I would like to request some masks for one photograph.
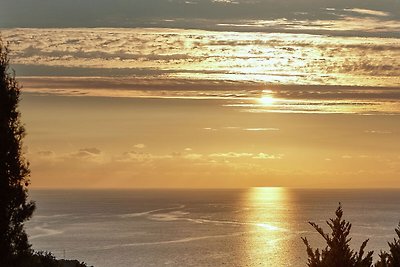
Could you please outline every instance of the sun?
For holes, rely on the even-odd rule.
[[[260,98],[259,101],[261,104],[266,105],[272,105],[275,101],[275,99],[273,97],[269,96],[264,96]]]
[[[276,100],[272,95],[272,91],[268,90],[263,90],[263,95],[257,101],[263,105],[268,106],[274,104],[274,103]]]

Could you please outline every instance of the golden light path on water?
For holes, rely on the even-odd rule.
[[[287,264],[296,262],[296,259],[292,259],[294,243],[290,239],[292,235],[289,223],[291,220],[289,211],[290,203],[290,194],[288,189],[277,187],[259,187],[253,188],[248,191],[246,206],[249,211],[247,215],[248,229],[250,233],[246,242],[249,266],[287,266]],[[281,255],[285,255],[284,259]]]

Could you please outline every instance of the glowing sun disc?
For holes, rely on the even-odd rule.
[[[272,105],[275,101],[275,99],[271,96],[262,96],[259,100],[260,103],[264,105]]]

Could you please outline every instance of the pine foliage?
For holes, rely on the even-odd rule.
[[[354,252],[350,247],[349,243],[351,239],[349,236],[351,228],[351,224],[342,219],[343,213],[340,203],[335,213],[337,217],[326,222],[332,231],[330,235],[325,233],[322,228],[313,222],[309,222],[320,235],[325,239],[327,246],[320,251],[319,249],[313,250],[308,242],[307,238],[301,238],[307,247],[308,261],[308,267],[372,267],[372,257],[373,251],[368,252],[364,257],[365,250],[368,240],[365,240],[362,244],[358,252]]]
[[[8,50],[0,38],[0,265],[10,267],[25,266],[24,262],[32,253],[28,239],[24,229],[24,222],[30,218],[35,208],[35,204],[28,200],[27,187],[29,184],[29,176],[30,172],[28,163],[23,156],[22,145],[22,141],[25,135],[25,130],[20,120],[20,114],[18,107],[20,92],[20,88],[13,73],[10,73],[9,67]]]
[[[394,238],[393,244],[392,242],[388,242],[389,248],[389,253],[387,252],[381,252],[379,256],[380,260],[374,265],[377,267],[400,267],[400,222],[395,230],[396,234],[399,239]]]

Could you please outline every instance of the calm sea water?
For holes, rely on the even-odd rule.
[[[400,219],[400,190],[317,190],[270,188],[255,188],[232,190],[42,190],[30,190],[31,198],[37,202],[38,209],[26,227],[35,250],[50,250],[58,257],[63,258],[78,259],[96,267],[167,266],[305,266],[306,258],[305,248],[300,237],[307,236],[314,247],[321,247],[325,244],[307,222],[313,221],[328,229],[324,221],[333,216],[339,201],[343,205],[344,217],[352,223],[352,245],[356,250],[364,239],[369,238],[368,250],[375,250],[375,257],[381,249],[387,249],[387,241],[391,241],[395,235],[394,230]]]

